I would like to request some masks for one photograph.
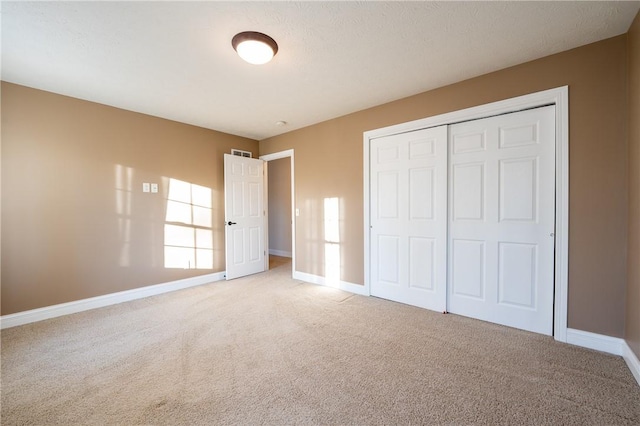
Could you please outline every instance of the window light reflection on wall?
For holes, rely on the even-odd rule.
[[[335,287],[339,287],[341,276],[340,230],[340,223],[339,202],[338,198],[324,198],[324,229],[325,251],[325,278],[326,284]]]
[[[164,268],[201,269],[213,269],[212,200],[212,189],[176,179],[170,177],[164,231]]]
[[[129,267],[131,262],[131,244],[132,214],[133,180],[133,176],[134,172],[133,168],[117,164],[114,169],[115,179],[115,207],[118,220],[118,239],[121,245],[118,263],[120,267]]]

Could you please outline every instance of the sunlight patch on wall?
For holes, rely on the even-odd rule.
[[[335,287],[339,287],[341,276],[340,236],[340,220],[339,199],[335,198],[324,198],[324,229],[325,251],[325,270],[324,272],[326,284]]]
[[[170,177],[164,231],[164,268],[201,269],[213,269],[213,243],[212,220],[212,189],[176,179]]]
[[[126,167],[117,163],[114,170],[115,176],[115,201],[116,213],[118,217],[118,240],[121,244],[118,262],[120,267],[126,267],[130,266],[131,226],[132,201],[133,181],[133,174],[134,170],[130,167]]]

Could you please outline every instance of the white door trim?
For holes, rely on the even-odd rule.
[[[295,224],[296,220],[295,211],[295,184],[294,149],[290,149],[284,151],[263,155],[259,157],[263,161],[267,162],[279,159],[290,157],[291,191],[291,212],[292,222],[291,226],[292,238],[292,251],[291,255],[292,263],[292,274],[294,273],[296,264],[296,253],[295,244],[296,240],[295,231],[296,227]],[[268,242],[268,235],[265,242],[268,254],[268,248],[269,240]],[[268,226],[266,226],[267,231],[268,233]],[[268,214],[268,206],[267,208],[267,216]],[[268,269],[268,263],[267,265],[267,271]],[[268,194],[266,198],[268,199]]]
[[[375,138],[432,127],[514,112],[531,108],[554,104],[556,105],[556,198],[555,266],[554,325],[554,339],[563,342],[567,342],[568,270],[569,165],[568,85],[543,91],[435,116],[365,132],[363,136],[364,204],[364,263],[365,293],[370,294],[370,172],[369,168],[370,150],[370,141]]]

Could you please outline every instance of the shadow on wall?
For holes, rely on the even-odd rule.
[[[212,218],[212,206],[213,192],[210,188],[173,178],[161,177],[162,186],[159,190],[164,206],[164,232],[160,243],[163,247],[163,266],[167,269],[214,269],[214,256]],[[134,168],[119,165],[115,165],[115,205],[118,218],[118,239],[121,245],[119,257],[119,267],[131,267],[132,223],[132,203],[134,188]]]

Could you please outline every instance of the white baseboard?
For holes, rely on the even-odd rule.
[[[0,329],[4,329],[35,322],[57,317],[112,305],[133,300],[144,298],[226,279],[224,271],[215,273],[139,288],[60,304],[2,316],[0,318]]]
[[[335,282],[328,282],[324,277],[316,275],[306,273],[298,271],[293,271],[293,278],[299,280],[310,283],[330,287],[336,288],[356,294],[368,296],[368,294],[365,290],[365,286],[351,283],[343,281]]]
[[[292,256],[292,252],[290,251],[285,251],[273,249],[269,249],[269,254],[271,255],[285,257],[291,258]]]
[[[616,355],[622,356],[623,352],[623,346],[625,343],[624,339],[607,336],[603,335],[569,328],[567,331],[567,343]]]
[[[628,345],[624,339],[612,337],[574,329],[567,329],[567,343],[596,350],[623,357],[635,379],[640,386],[640,362],[635,354]]]
[[[640,361],[636,355],[628,345],[625,341],[624,343],[623,354],[624,359],[639,385],[640,385]]]

